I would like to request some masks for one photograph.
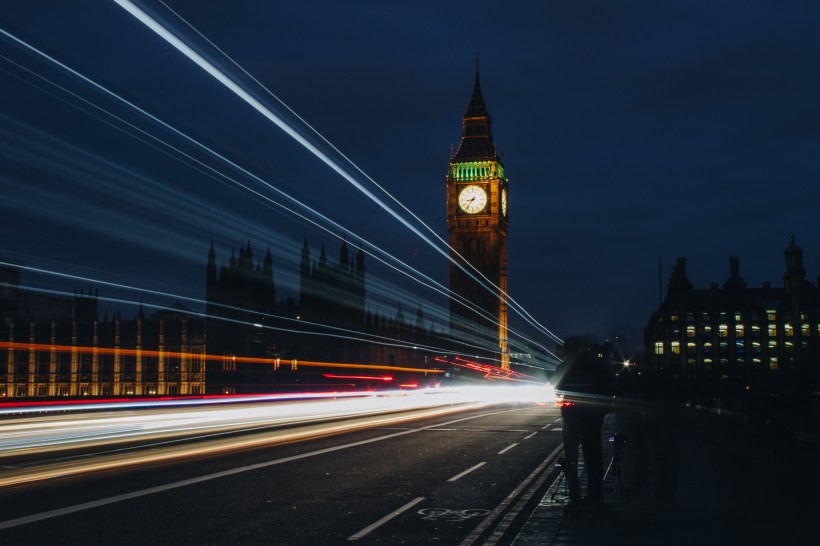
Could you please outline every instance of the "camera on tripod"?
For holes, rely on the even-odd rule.
[[[626,437],[620,433],[616,433],[615,435],[609,436],[608,441],[614,444],[614,448],[619,451],[627,441]]]

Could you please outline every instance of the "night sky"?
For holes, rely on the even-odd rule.
[[[656,308],[676,257],[686,257],[688,278],[699,288],[727,280],[731,255],[740,257],[740,273],[750,286],[782,286],[783,252],[794,234],[810,279],[820,273],[820,178],[820,3],[689,0],[685,1],[365,2],[168,0],[138,4],[172,26],[208,58],[252,86],[254,96],[293,122],[298,114],[371,178],[355,176],[407,219],[411,216],[372,184],[379,185],[446,241],[445,180],[451,146],[458,147],[462,115],[472,92],[477,54],[483,93],[492,117],[494,138],[510,179],[509,292],[530,314],[560,337],[589,332],[606,339],[624,335],[624,350],[639,349],[646,320]],[[0,253],[9,263],[139,288],[135,291],[26,270],[24,285],[67,291],[97,286],[102,296],[167,306],[179,296],[193,309],[204,296],[205,260],[212,240],[220,263],[249,239],[257,259],[271,248],[279,296],[296,297],[299,252],[306,236],[314,258],[323,243],[331,260],[337,261],[341,236],[369,251],[377,247],[440,283],[447,283],[447,264],[440,253],[112,1],[5,0],[0,15]],[[445,298],[368,256],[370,309],[392,315],[399,304],[411,314],[421,304],[432,324],[446,325]],[[287,201],[277,189],[325,216],[324,229],[274,204]],[[251,178],[196,146],[182,132],[259,178]],[[513,314],[511,327],[542,342],[547,340]],[[105,303],[129,316],[135,311],[124,303]],[[221,49],[260,83],[229,64]],[[293,113],[265,94],[259,83],[276,95]],[[100,90],[98,84],[130,102],[131,107]],[[64,64],[48,61],[14,38]]]

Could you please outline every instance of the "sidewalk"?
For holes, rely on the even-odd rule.
[[[820,482],[820,458],[818,446],[763,427],[757,427],[725,417],[681,407],[649,416],[639,410],[623,410],[610,414],[604,426],[604,468],[612,459],[613,445],[606,439],[619,431],[627,440],[622,450],[622,467],[628,496],[616,494],[612,472],[605,479],[605,509],[599,513],[564,514],[562,507],[566,499],[564,488],[555,481],[512,544],[518,545],[662,545],[815,544],[820,526],[820,503],[818,497]]]

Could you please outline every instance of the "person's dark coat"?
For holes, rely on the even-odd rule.
[[[592,353],[586,351],[581,353],[575,358],[561,365],[556,372],[559,379],[556,385],[556,394],[561,395],[565,404],[572,404],[602,408],[605,413],[611,404],[611,399],[614,392],[614,380],[605,360]]]

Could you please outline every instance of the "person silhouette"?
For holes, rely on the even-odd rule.
[[[585,507],[595,509],[603,506],[603,467],[601,434],[604,418],[610,409],[614,390],[614,380],[608,368],[608,363],[602,354],[590,349],[585,349],[566,361],[555,371],[558,378],[556,386],[563,423],[562,429],[565,457],[564,470],[570,497],[565,511],[577,511]],[[582,497],[578,471],[579,447],[583,450],[584,461],[587,474],[587,497]]]

